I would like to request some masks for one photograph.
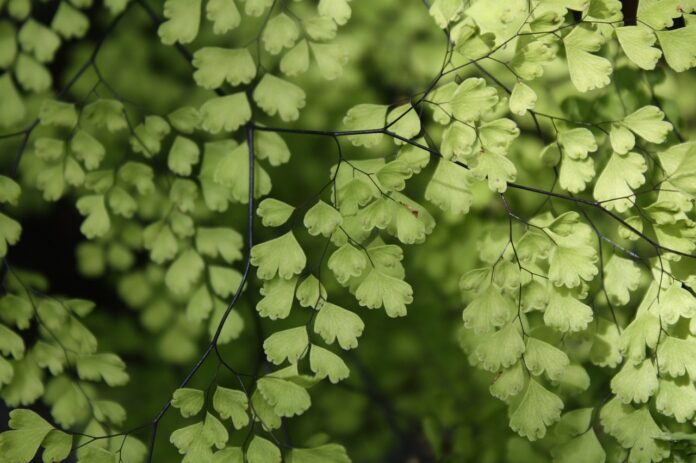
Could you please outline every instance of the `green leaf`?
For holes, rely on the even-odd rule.
[[[361,275],[367,266],[368,262],[365,252],[357,248],[350,243],[346,243],[335,251],[330,257],[328,261],[328,267],[333,272],[336,277],[337,281],[343,285],[347,284],[351,278]],[[316,297],[312,305],[317,301]],[[319,295],[317,290],[316,295]]]
[[[386,129],[406,139],[411,139],[418,135],[421,129],[420,119],[415,109],[409,102],[393,109],[388,113],[386,121],[387,122]],[[404,141],[396,138],[394,138],[394,142],[398,145],[404,144]]]
[[[635,146],[635,137],[631,131],[626,127],[624,125],[615,123],[611,125],[610,139],[613,150],[619,154],[625,154]]]
[[[184,106],[168,114],[167,118],[170,124],[178,131],[187,134],[191,134],[199,127],[201,120],[200,112],[196,108],[189,106]]]
[[[259,313],[262,317],[267,317],[273,320],[287,318],[291,311],[295,288],[297,283],[297,278],[286,279],[282,278],[275,278],[265,282],[263,287],[260,292],[265,297],[257,303],[256,308]]]
[[[317,309],[320,308],[319,304],[324,300],[326,300],[327,294],[326,290],[319,280],[315,276],[310,274],[298,285],[295,294],[295,296],[302,307],[312,307]]]
[[[578,436],[553,449],[552,454],[554,458],[554,462],[563,463],[604,463],[606,460],[606,454],[595,434],[594,430],[590,429]]]
[[[595,183],[593,194],[594,198],[601,203],[608,209],[624,212],[633,207],[635,200],[634,192],[645,183],[644,174],[648,168],[642,156],[638,153],[630,152],[625,155],[614,153]]]
[[[309,47],[307,41],[303,39],[283,55],[283,57],[280,62],[280,69],[286,76],[297,76],[307,71],[309,67],[309,62],[310,58],[309,53]]]
[[[525,351],[525,345],[520,332],[520,324],[513,322],[508,324],[499,330],[487,336],[483,337],[474,350],[474,354],[479,363],[478,365],[485,370],[495,372],[509,367],[516,363]]]
[[[29,18],[23,25],[18,34],[18,41],[24,51],[28,53],[32,53],[39,62],[44,63],[53,61],[54,56],[60,45],[60,38],[55,32],[32,18]]]
[[[179,175],[186,176],[191,175],[193,166],[199,162],[200,155],[200,151],[196,143],[189,139],[181,136],[177,136],[173,143],[168,156],[168,166],[171,171]]]
[[[662,53],[659,49],[653,47],[656,40],[654,32],[642,25],[626,26],[614,29],[617,38],[624,52],[629,59],[640,68],[647,70],[653,70]]]
[[[560,418],[561,411],[563,408],[563,403],[560,398],[546,389],[534,379],[529,379],[526,389],[518,404],[510,416],[510,427],[522,436],[527,438],[533,441],[544,437],[546,433],[546,429]]]
[[[365,327],[364,323],[358,315],[329,302],[323,303],[314,321],[314,332],[320,335],[327,344],[331,344],[337,340],[342,349],[347,350],[357,347],[358,343],[358,339],[361,335]]]
[[[640,282],[641,273],[639,268],[633,261],[613,255],[606,264],[604,270],[604,286],[611,303],[620,306],[626,305],[630,300],[630,293],[637,289]]]
[[[667,136],[672,130],[672,125],[668,122],[664,121],[665,114],[660,109],[655,106],[644,106],[624,118],[623,125],[625,126],[645,140],[650,142],[659,144],[665,141]]]
[[[305,213],[304,220],[304,224],[310,235],[315,236],[321,235],[325,237],[329,237],[342,225],[343,218],[338,210],[325,202],[320,200]]]
[[[677,72],[683,72],[696,66],[696,29],[696,25],[690,23],[683,27],[672,30],[655,31],[656,34],[668,65]]]
[[[7,253],[8,245],[14,245],[19,241],[22,231],[21,224],[2,213],[0,213],[0,257],[4,257]]]
[[[8,203],[12,205],[16,205],[18,201],[21,194],[21,187],[12,179],[8,177],[0,175],[0,203]]]
[[[660,378],[659,383],[658,392],[656,398],[655,405],[658,412],[666,416],[674,417],[677,422],[682,423],[692,419],[696,411],[696,389],[691,381],[688,377],[682,377],[678,378]]]
[[[341,26],[347,23],[351,16],[351,8],[349,4],[349,0],[319,0],[318,9],[319,15],[331,18],[333,20],[340,26]]]
[[[284,13],[280,13],[269,20],[261,35],[261,40],[263,41],[265,49],[272,55],[277,55],[285,48],[291,48],[300,36],[300,30],[294,19]]]
[[[513,88],[509,101],[510,112],[522,116],[529,110],[533,110],[537,100],[537,95],[531,88],[522,82],[517,82]]]
[[[587,305],[581,302],[572,291],[561,287],[552,289],[547,307],[544,312],[544,323],[548,326],[563,333],[572,332],[576,332],[584,330],[593,319],[593,313],[591,308]],[[567,263],[564,265],[572,265]]]
[[[490,151],[485,151],[478,157],[478,163],[472,172],[476,178],[488,180],[488,186],[491,191],[501,193],[505,192],[507,188],[507,184],[513,182],[516,178],[517,174],[517,170],[515,166],[508,158],[501,154]]]
[[[278,166],[284,164],[289,161],[291,153],[287,145],[281,136],[277,133],[264,131],[260,131],[255,133],[255,154],[258,159],[267,160],[273,166]]]
[[[4,73],[0,78],[0,125],[4,127],[15,125],[23,119],[26,111],[23,101],[15,86],[9,73]]]
[[[246,452],[246,460],[250,463],[281,463],[281,454],[279,449],[271,442],[258,436],[254,436]]]
[[[194,53],[192,62],[193,66],[197,69],[194,73],[194,79],[199,86],[209,89],[215,89],[221,86],[225,81],[233,86],[237,86],[251,82],[256,75],[256,65],[248,49],[244,48],[236,49],[230,49],[215,47],[204,47]]]
[[[123,104],[119,101],[111,99],[99,99],[85,106],[82,112],[82,116],[88,121],[100,127],[105,127],[109,132],[114,132],[128,128],[128,123],[125,117]]]
[[[166,0],[163,9],[164,15],[167,20],[160,25],[158,29],[158,33],[163,43],[167,45],[172,45],[176,43],[186,44],[192,42],[197,37],[200,23],[201,5],[201,0]]]
[[[264,398],[273,409],[276,414],[282,417],[290,417],[304,413],[311,405],[311,400],[309,395],[305,388],[290,381],[270,376],[266,376],[258,380],[257,385],[258,389]]]
[[[234,0],[208,0],[206,6],[206,16],[209,21],[213,22],[213,32],[216,34],[223,34],[238,27],[241,22],[241,17]]]
[[[178,409],[183,417],[189,417],[197,415],[201,410],[204,404],[205,397],[204,396],[204,391],[188,388],[182,388],[174,391],[171,405]]]
[[[76,361],[77,371],[80,379],[92,381],[98,381],[102,380],[112,387],[123,385],[129,381],[129,376],[125,371],[125,364],[117,355],[109,353],[78,356]]]
[[[216,227],[212,228],[198,227],[196,234],[196,247],[201,254],[206,256],[213,257],[220,256],[226,263],[232,263],[242,258],[241,247],[242,249],[242,236],[235,230],[231,228]]]
[[[472,176],[467,169],[444,159],[440,159],[434,173],[429,182],[424,195],[425,199],[440,207],[443,211],[455,214],[464,214],[468,213],[473,199],[471,188],[473,181]]]
[[[274,333],[265,340],[263,344],[263,348],[267,358],[270,362],[276,365],[280,365],[286,360],[291,363],[296,363],[308,352],[309,344],[307,330],[305,326],[295,327]]]
[[[343,119],[343,123],[347,131],[361,131],[380,130],[384,128],[388,107],[384,105],[364,104],[360,104],[351,108],[347,113]],[[374,133],[370,134],[361,134],[351,135],[348,137],[352,144],[356,146],[363,146],[367,148],[377,145],[382,139],[383,135],[380,133]]]
[[[665,336],[660,342],[657,351],[657,357],[659,361],[658,369],[662,375],[667,375],[676,378],[687,374],[691,379],[696,378],[696,345],[688,340],[678,338],[671,336]]]
[[[83,162],[86,169],[93,170],[99,167],[105,156],[106,152],[104,146],[95,138],[89,133],[82,129],[78,129],[70,142],[70,149],[77,159]]]
[[[61,2],[51,22],[51,28],[57,32],[66,39],[77,38],[82,38],[86,33],[89,27],[89,18],[83,13],[66,2]]]
[[[413,175],[413,172],[410,167],[405,161],[398,159],[387,163],[379,169],[376,174],[376,177],[381,186],[388,191],[390,190],[399,191],[404,189],[406,184],[405,181]]]
[[[373,309],[383,307],[389,317],[398,317],[405,316],[407,311],[406,305],[413,301],[413,292],[411,286],[404,281],[386,274],[376,269],[372,269],[358,287],[355,293],[357,299],[361,305]]]
[[[321,379],[328,377],[331,383],[335,384],[347,378],[350,373],[348,368],[344,361],[338,356],[332,352],[326,349],[316,345],[312,345],[310,352],[310,369]]]
[[[44,440],[53,429],[50,424],[33,411],[25,409],[15,409],[10,412],[9,426],[12,430],[0,434],[0,447],[3,457],[11,461],[22,463],[28,463],[33,460],[36,453]]]
[[[251,108],[245,93],[241,92],[230,95],[210,98],[200,107],[201,121],[201,128],[206,131],[212,134],[216,134],[221,131],[230,132],[236,131],[239,127],[249,121],[251,117]]]
[[[343,72],[343,67],[348,61],[348,54],[346,50],[342,45],[334,44],[321,44],[310,41],[310,46],[318,67],[319,71],[324,78],[328,80],[334,80],[340,77]]]
[[[471,301],[464,310],[463,314],[464,326],[473,330],[477,334],[484,334],[491,333],[495,328],[499,328],[507,324],[514,316],[517,312],[517,309],[512,301],[490,283],[485,289],[478,294]]]
[[[73,440],[73,436],[61,431],[54,429],[48,433],[42,444],[44,448],[42,459],[43,463],[61,462],[67,459],[72,450]]]
[[[277,274],[280,278],[289,279],[302,272],[306,264],[306,257],[301,247],[295,238],[292,232],[287,232],[286,234],[274,239],[254,246],[251,251],[251,263],[258,268],[256,273],[260,279],[267,280],[274,278]]]
[[[336,444],[325,444],[317,447],[304,449],[294,448],[287,454],[286,459],[287,463],[351,463],[351,460],[348,456],[345,449],[341,446]]]
[[[249,197],[249,150],[248,146],[245,142],[233,149],[227,149],[220,157],[214,169],[213,175],[213,179],[216,184],[226,187],[229,191],[227,195],[229,200],[233,200],[244,204],[248,203]],[[254,197],[257,198],[265,195],[269,193],[271,189],[270,177],[257,161],[254,161],[254,173],[255,177],[254,186]],[[245,172],[245,175],[239,175],[239,172]]]
[[[16,333],[4,325],[0,324],[0,351],[5,357],[9,357],[11,355],[16,359],[20,359],[24,356],[25,350],[25,345],[23,339]]]
[[[249,416],[247,412],[249,406],[248,399],[245,393],[241,391],[226,388],[218,386],[213,397],[213,407],[223,420],[231,418],[234,428],[240,430],[249,424]]]
[[[198,279],[204,268],[204,261],[196,251],[191,249],[182,252],[179,256],[169,267],[165,275],[165,283],[170,290],[176,294],[185,294],[189,292],[192,286]]]
[[[297,120],[299,116],[299,110],[305,106],[305,93],[299,86],[270,74],[265,74],[254,90],[253,95],[253,99],[260,108],[270,116],[278,115],[285,122]]]
[[[103,195],[90,195],[81,197],[76,204],[80,214],[86,217],[79,230],[89,239],[103,236],[108,232],[111,227],[111,223],[109,215],[106,209],[105,203]]]
[[[592,53],[599,51],[603,42],[603,36],[592,28],[584,25],[580,25],[573,28],[571,32],[563,38],[571,81],[580,92],[585,92],[604,87],[609,84],[612,71],[611,61]]]
[[[5,69],[9,67],[14,62],[17,52],[16,29],[9,21],[4,20],[0,22],[0,68]]]
[[[55,100],[44,100],[39,111],[39,117],[41,124],[58,127],[72,128],[77,124],[78,116],[74,104],[62,102]]]
[[[645,403],[657,392],[658,386],[657,369],[651,359],[647,359],[636,365],[631,362],[625,362],[623,368],[611,379],[611,388],[613,393],[624,403],[628,404],[632,402],[639,403]]]
[[[670,455],[669,445],[665,442],[657,440],[664,434],[652,417],[648,407],[643,407],[637,410],[633,411],[618,419],[618,425],[612,430],[612,434],[619,441],[624,448],[630,449],[630,453],[628,461],[646,463],[662,460]]]
[[[525,364],[531,373],[537,376],[545,373],[550,380],[555,381],[559,380],[563,373],[570,363],[569,359],[565,352],[550,344],[539,339],[528,337],[527,339],[524,360]]]
[[[295,208],[286,203],[273,198],[267,198],[261,201],[257,209],[257,214],[262,220],[262,224],[267,227],[277,227],[286,223],[293,213]]]
[[[150,258],[157,263],[164,263],[174,258],[178,251],[178,243],[169,226],[162,222],[155,222],[144,229],[142,235],[144,247],[150,251]]]
[[[468,78],[459,84],[450,103],[452,111],[452,115],[460,122],[471,122],[480,119],[482,114],[492,109],[499,100],[497,92],[493,87],[486,86],[485,80],[481,78]]]
[[[215,265],[211,265],[209,268],[210,283],[214,292],[222,298],[227,298],[236,293],[238,290],[242,282],[242,275],[235,269]]]
[[[37,157],[42,160],[47,162],[60,160],[64,156],[65,148],[65,144],[63,140],[54,138],[44,137],[36,139],[34,146],[34,151]]]
[[[448,24],[458,19],[462,11],[463,4],[458,0],[436,0],[429,6],[429,12],[438,26],[443,29],[447,28]]]
[[[18,82],[24,90],[37,93],[47,90],[50,87],[53,80],[51,75],[46,66],[40,63],[32,57],[24,53],[21,53],[17,59],[15,70],[16,72],[15,76]],[[9,95],[11,103],[14,95]],[[17,109],[24,110],[23,104],[21,109],[17,105]]]

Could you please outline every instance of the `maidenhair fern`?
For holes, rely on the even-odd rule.
[[[632,462],[691,461],[696,405],[696,221],[696,144],[688,140],[693,132],[692,68],[696,67],[696,2],[665,0],[553,0],[396,2],[243,0],[44,0],[0,0],[0,142],[6,155],[0,180],[0,224],[3,289],[0,299],[0,398],[9,409],[9,430],[0,434],[0,462],[151,462],[346,463],[352,461]],[[32,216],[74,209],[83,238],[74,249],[78,273],[99,283],[98,297],[119,308],[111,320],[130,319],[128,329],[99,322],[101,304],[62,295],[21,251],[25,240],[46,240],[60,248],[54,230],[33,231]],[[334,390],[360,391],[378,407],[403,444],[404,453],[360,451],[360,442],[329,435],[319,413],[350,415]],[[452,415],[462,390],[436,383],[445,377],[433,356],[476,367],[456,381],[481,384],[505,408],[484,426],[508,444],[506,456],[462,433],[466,422]],[[446,341],[454,334],[464,353],[434,353],[425,358],[422,403],[404,402],[426,419],[404,434],[394,404],[412,372],[381,370],[375,381],[358,356],[371,337],[375,368],[426,352],[425,337]],[[167,390],[145,395],[146,371],[130,376],[130,365],[165,365]],[[377,43],[359,45],[362,35],[382,33],[398,38],[386,56]],[[421,321],[408,323],[414,311],[444,321],[434,333]],[[435,286],[443,295],[425,303],[418,293]],[[378,14],[391,8],[396,34]],[[157,70],[129,66],[130,55]],[[412,333],[407,343],[397,336],[405,325]],[[363,377],[364,391],[352,381]],[[447,319],[448,306],[459,314]]]

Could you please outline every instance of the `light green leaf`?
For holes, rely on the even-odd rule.
[[[88,121],[100,127],[105,127],[109,132],[114,132],[128,128],[128,123],[125,117],[124,109],[123,105],[120,101],[111,99],[99,99],[85,106],[82,112],[82,116]]]
[[[586,92],[595,89],[604,87],[609,84],[612,67],[610,60],[591,53],[599,51],[603,42],[602,35],[592,28],[584,25],[579,25],[563,38],[571,81],[580,92]]]
[[[300,36],[300,30],[294,19],[284,13],[280,13],[269,20],[261,35],[261,40],[263,41],[265,49],[272,55],[277,55],[285,48],[291,48]]]
[[[220,146],[221,149],[226,148],[224,152],[220,154],[219,160],[214,168],[212,177],[215,183],[228,188],[228,199],[247,204],[249,200],[249,148],[245,141],[244,143],[234,148],[230,146]],[[254,186],[254,197],[257,198],[265,195],[269,193],[271,189],[270,177],[257,161],[254,161],[254,173],[255,177]],[[239,172],[245,172],[245,175],[239,175]]]
[[[292,48],[284,54],[280,62],[280,69],[286,76],[296,76],[306,72],[309,67],[309,47],[307,41],[303,39]]]
[[[326,349],[316,345],[312,345],[310,352],[310,369],[321,379],[328,377],[331,383],[335,384],[347,378],[350,373],[348,368],[344,361],[338,356],[332,352]]]
[[[18,201],[21,194],[21,187],[12,179],[8,177],[0,175],[0,203],[8,203],[12,205],[16,205]]]
[[[309,393],[301,386],[286,380],[270,376],[266,376],[258,380],[257,385],[258,389],[263,397],[273,409],[276,414],[282,417],[290,417],[304,413],[311,405],[311,401]]]
[[[657,62],[662,55],[661,51],[653,46],[656,40],[655,33],[648,28],[640,25],[634,26],[625,26],[614,29],[617,38],[626,56],[635,64],[639,67],[646,70],[650,70],[654,69]]]
[[[297,278],[283,279],[285,278],[275,278],[264,282],[264,285],[260,292],[265,297],[256,304],[256,309],[262,317],[267,317],[273,320],[286,318],[290,313],[292,306],[295,288],[297,283]]]
[[[44,63],[53,61],[54,56],[60,45],[60,38],[55,32],[32,18],[29,18],[23,25],[18,34],[18,41],[24,51],[28,53],[32,53],[39,62]]]
[[[167,45],[172,45],[176,43],[186,44],[192,42],[197,37],[200,23],[201,5],[201,0],[166,0],[163,9],[164,15],[167,20],[160,25],[158,29],[158,33],[163,43]]]
[[[219,296],[223,298],[227,298],[236,293],[238,290],[242,281],[242,275],[235,269],[216,265],[212,265],[208,267],[210,283],[214,292]]]
[[[324,78],[328,80],[334,80],[341,76],[343,72],[343,67],[348,61],[348,54],[346,50],[343,46],[336,44],[321,44],[310,41],[310,47],[318,66],[319,71]]]
[[[197,69],[194,73],[194,79],[199,86],[209,89],[215,89],[221,86],[225,81],[234,86],[238,86],[241,84],[248,84],[256,75],[256,66],[249,50],[245,48],[235,49],[230,49],[215,47],[204,47],[194,53],[192,64]]]
[[[361,306],[363,306],[373,309],[383,307],[389,317],[400,317],[406,315],[406,305],[413,301],[413,291],[410,285],[401,279],[395,278],[378,270],[373,268],[367,275],[357,288],[355,295]]]
[[[165,283],[170,290],[176,294],[185,294],[189,292],[192,286],[198,279],[204,267],[204,261],[194,249],[188,249],[180,254],[178,258],[170,265],[165,275]]]
[[[536,376],[546,373],[549,379],[553,381],[559,380],[563,373],[570,363],[569,359],[565,352],[550,344],[539,339],[528,337],[527,340],[524,361],[530,372]]]
[[[8,127],[16,124],[24,118],[26,111],[23,101],[12,80],[10,73],[4,73],[0,78],[0,125],[4,127]]]
[[[0,450],[3,457],[10,461],[22,463],[28,463],[33,460],[35,455],[45,438],[54,429],[50,424],[33,411],[25,409],[15,409],[10,412],[9,426],[12,430],[0,434]]]
[[[221,131],[230,132],[236,131],[239,127],[249,121],[251,117],[251,109],[246,94],[243,92],[230,95],[210,98],[200,107],[201,121],[201,128],[209,133],[216,134]]]
[[[235,429],[241,429],[248,425],[249,421],[249,416],[247,412],[249,406],[248,399],[245,393],[241,391],[226,388],[218,386],[213,397],[213,406],[222,419],[232,419],[233,425]]]
[[[239,26],[241,22],[241,17],[234,0],[208,0],[206,6],[206,16],[209,21],[213,22],[213,32],[216,34],[223,34]]]
[[[516,83],[510,96],[509,103],[510,111],[515,114],[520,115],[524,115],[529,110],[533,110],[537,100],[537,94],[528,86],[521,81]]]
[[[352,12],[349,3],[350,0],[320,0],[317,8],[319,15],[328,17],[332,19],[340,26],[345,25],[350,18]]]
[[[289,232],[277,238],[254,246],[251,252],[251,263],[258,268],[257,274],[260,279],[267,280],[274,278],[277,274],[280,278],[289,279],[303,270],[306,264],[306,257],[301,247],[295,238],[292,232]]]
[[[170,124],[178,131],[182,133],[189,134],[193,133],[195,129],[197,129],[201,121],[201,117],[200,112],[196,108],[189,106],[184,106],[168,114],[167,118]]]
[[[529,379],[526,389],[518,404],[510,416],[510,427],[522,436],[527,438],[533,441],[544,437],[546,433],[546,429],[560,418],[561,411],[563,408],[563,403],[560,398],[546,389],[534,379]]]
[[[547,307],[544,312],[544,323],[549,326],[562,333],[583,331],[593,319],[593,313],[591,308],[587,305],[581,302],[572,291],[562,287],[552,289]],[[573,265],[567,263],[564,265]]]
[[[452,114],[458,121],[465,122],[470,122],[478,120],[482,114],[492,109],[499,100],[497,92],[493,87],[486,86],[485,80],[481,78],[467,78],[457,88],[450,103]]]
[[[305,93],[299,86],[270,74],[265,74],[254,90],[253,94],[253,98],[257,105],[269,115],[274,117],[276,114],[284,121],[293,121],[298,119],[299,115],[299,110],[305,106]]]
[[[621,124],[612,124],[610,134],[610,139],[613,150],[620,154],[625,154],[635,146],[635,137],[633,134],[628,128]]]
[[[519,323],[512,322],[492,334],[482,337],[479,343],[474,350],[474,354],[478,361],[480,367],[487,371],[496,372],[502,369],[506,369],[516,363],[525,351],[525,344],[522,338]]]
[[[357,248],[350,243],[346,243],[335,251],[330,257],[328,261],[328,267],[333,272],[336,277],[337,281],[343,285],[347,284],[351,278],[361,275],[367,266],[368,262],[365,252]],[[314,301],[316,302],[316,297]]]
[[[281,454],[279,449],[271,442],[258,436],[254,436],[246,452],[246,458],[249,463],[281,463]]]
[[[514,302],[491,284],[489,284],[482,292],[476,295],[467,306],[463,313],[464,327],[474,330],[475,334],[484,334],[491,333],[495,328],[499,328],[507,324],[517,312]]]
[[[309,347],[309,342],[306,326],[295,327],[274,333],[265,340],[263,344],[263,348],[267,358],[271,362],[276,365],[280,365],[286,360],[291,363],[296,363],[305,356]]]
[[[320,303],[327,298],[327,294],[326,290],[319,280],[315,276],[310,274],[298,285],[295,294],[295,296],[302,307],[311,307],[316,309],[320,309]]]
[[[325,237],[329,237],[342,225],[343,218],[338,210],[325,202],[320,200],[306,212],[303,222],[310,235],[315,236],[321,235]]]
[[[189,139],[181,136],[177,136],[173,143],[168,156],[168,166],[171,171],[179,175],[186,176],[191,175],[193,166],[198,163],[200,156],[200,151],[196,143]]]
[[[625,155],[613,154],[602,172],[597,179],[593,193],[594,198],[601,203],[608,209],[624,212],[633,207],[635,200],[635,191],[646,182],[643,174],[647,171],[647,166],[642,156],[634,152],[630,152]]]
[[[364,104],[360,104],[351,108],[343,119],[343,123],[347,131],[361,131],[380,130],[384,128],[388,107],[384,105]],[[352,135],[348,137],[352,144],[356,146],[363,146],[368,148],[377,144],[381,141],[383,135],[379,133]]]
[[[83,37],[86,33],[89,27],[89,19],[85,14],[66,2],[61,2],[51,22],[51,28],[57,32],[66,39]]]
[[[361,335],[365,327],[364,323],[358,315],[329,302],[325,302],[321,307],[314,321],[314,329],[315,333],[319,334],[327,344],[331,344],[337,340],[342,349],[347,350],[357,347],[358,343],[358,339]]]
[[[186,418],[197,415],[201,410],[204,404],[205,397],[204,396],[204,391],[196,389],[186,388],[182,388],[174,391],[171,405],[180,410],[181,415]]]
[[[206,256],[213,257],[220,256],[226,263],[232,263],[242,258],[241,247],[242,249],[242,236],[235,230],[231,228],[217,227],[210,228],[204,227],[198,227],[196,234],[196,247],[201,254]]]
[[[81,232],[89,239],[103,236],[108,232],[111,227],[111,223],[109,215],[106,209],[105,203],[103,195],[90,195],[81,197],[76,204],[80,214],[86,217],[80,228]]]
[[[677,72],[683,72],[696,66],[696,35],[696,24],[688,24],[684,27],[670,30],[655,31],[656,34],[668,65]]]
[[[388,113],[386,121],[387,123],[387,130],[400,136],[406,139],[411,139],[418,135],[421,129],[420,119],[416,110],[409,102],[393,109]],[[394,142],[398,145],[404,144],[405,142],[394,137]]]
[[[78,116],[74,104],[62,102],[55,100],[44,100],[39,111],[39,117],[41,124],[58,127],[72,128],[77,124]]]
[[[293,213],[295,208],[286,203],[273,198],[267,198],[262,200],[257,209],[257,214],[262,220],[262,224],[267,227],[277,227],[286,223]]]
[[[604,270],[604,286],[612,304],[623,306],[627,304],[630,300],[630,292],[635,291],[638,287],[640,281],[641,273],[639,267],[631,260],[623,258],[613,255],[606,264]]]
[[[72,450],[73,440],[73,436],[59,430],[55,429],[48,433],[42,444],[44,448],[42,459],[43,463],[57,463],[66,460]]]
[[[79,129],[77,131],[70,141],[70,149],[77,159],[83,162],[86,169],[93,170],[99,167],[105,156],[106,152],[104,146],[95,138],[85,130]]]
[[[687,374],[693,380],[696,376],[696,344],[691,341],[670,336],[665,336],[660,341],[657,351],[657,357],[659,361],[658,369],[662,375],[667,375],[676,378]],[[644,363],[649,361],[647,359]]]
[[[668,122],[663,120],[665,115],[660,109],[655,106],[644,106],[624,118],[623,125],[647,141],[658,144],[664,142],[667,136],[672,130],[672,125]]]
[[[100,353],[102,354],[85,355],[77,357],[76,363],[78,375],[82,380],[97,381],[102,380],[112,387],[124,385],[129,380],[129,376],[125,371],[125,363],[117,355],[109,353]]]

